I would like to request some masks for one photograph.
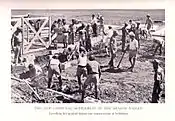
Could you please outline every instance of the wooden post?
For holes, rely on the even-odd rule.
[[[51,37],[51,23],[52,25],[51,20],[51,16],[49,16],[49,34],[48,32],[49,38],[49,47],[51,44],[51,40],[52,42]]]
[[[21,55],[25,54],[24,53],[24,22],[22,17],[21,16],[22,28],[22,42],[21,51]]]

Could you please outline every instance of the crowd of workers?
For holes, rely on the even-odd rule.
[[[86,87],[92,83],[94,83],[95,87],[95,98],[98,98],[98,87],[101,75],[100,64],[95,60],[95,56],[93,55],[88,56],[88,52],[92,50],[91,40],[93,37],[102,36],[101,38],[102,42],[106,43],[105,48],[107,55],[111,57],[109,63],[109,68],[114,68],[114,60],[116,56],[118,49],[118,39],[117,41],[118,32],[110,26],[109,25],[107,30],[104,29],[104,17],[99,14],[96,16],[93,14],[91,18],[91,22],[87,24],[83,22],[76,19],[72,19],[71,23],[68,27],[65,19],[59,19],[53,22],[52,27],[51,25],[52,40],[57,49],[58,47],[57,45],[61,39],[65,48],[63,53],[56,53],[50,60],[48,66],[48,88],[51,88],[53,75],[55,74],[59,81],[59,87],[58,91],[62,91],[62,80],[61,76],[62,70],[60,64],[73,58],[74,54],[78,61],[76,74],[79,86],[79,89],[82,93],[82,100],[83,102]],[[131,65],[128,69],[132,72],[136,62],[136,57],[139,49],[141,45],[140,42],[141,36],[144,36],[146,33],[146,38],[151,35],[150,31],[153,27],[153,23],[151,19],[150,20],[150,15],[147,15],[146,23],[145,24],[147,31],[143,31],[140,27],[140,22],[135,22],[129,19],[129,23],[125,23],[123,27],[120,29],[122,32],[121,42],[122,46],[121,49],[124,54],[127,50],[129,53],[129,61]],[[157,102],[160,92],[160,84],[164,79],[164,77],[158,78],[158,75],[163,75],[163,72],[160,66],[158,66],[158,61],[154,60],[153,64],[155,71],[155,81],[153,93],[153,102]],[[22,38],[22,30],[18,27],[17,30],[13,33],[12,38],[12,49],[15,54],[15,63],[21,61],[19,57],[20,57],[20,53]],[[35,66],[37,62],[35,60],[34,64],[28,64],[29,71],[25,72],[20,75],[20,78],[25,78],[25,75],[29,75],[29,79],[35,76],[43,70]],[[157,48],[162,46],[162,45],[158,40],[156,50],[153,55],[155,55]],[[82,76],[87,77],[85,82],[82,85],[82,79],[81,81]],[[74,45],[78,42],[80,46],[74,46],[71,48],[68,44]],[[37,31],[39,28],[39,24],[35,28]],[[126,38],[129,37],[129,39]]]

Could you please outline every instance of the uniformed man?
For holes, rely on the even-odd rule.
[[[85,90],[87,86],[91,85],[92,82],[95,86],[95,97],[97,100],[98,96],[98,88],[101,75],[101,73],[100,64],[96,61],[94,56],[92,55],[90,55],[89,58],[89,60],[87,64],[87,71],[88,75],[86,80],[83,85],[82,94],[82,101],[84,101]]]

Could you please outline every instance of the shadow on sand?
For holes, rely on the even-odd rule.
[[[129,70],[127,69],[115,68],[109,68],[105,70],[102,70],[102,72],[117,73],[126,72]]]

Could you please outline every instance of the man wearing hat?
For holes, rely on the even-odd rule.
[[[48,76],[48,88],[51,88],[51,85],[53,74],[55,74],[59,81],[59,85],[61,87],[57,90],[61,91],[62,87],[61,71],[61,70],[59,58],[59,54],[57,52],[51,59],[49,63]]]
[[[149,36],[151,37],[150,29],[153,28],[153,23],[151,19],[149,14],[147,14],[147,16],[145,17],[147,17],[145,25],[148,31]]]
[[[131,69],[131,73],[132,72],[135,65],[137,52],[138,50],[138,42],[135,38],[135,34],[132,32],[129,33],[130,41],[130,42],[128,46],[127,45],[127,49],[129,49],[129,59],[131,66],[129,69]]]
[[[12,48],[14,51],[14,55],[15,53],[14,58],[14,63],[16,64],[20,62],[21,60],[20,61],[21,54],[21,50],[22,36],[22,28],[21,27],[17,27],[17,30],[13,33],[11,41],[12,43]]]
[[[86,80],[83,85],[82,92],[82,102],[84,99],[85,91],[86,87],[90,85],[92,82],[95,86],[95,97],[97,100],[98,96],[98,88],[101,75],[101,73],[100,64],[96,61],[94,56],[92,55],[90,55],[89,58],[89,60],[87,64],[87,71],[88,75]]]

